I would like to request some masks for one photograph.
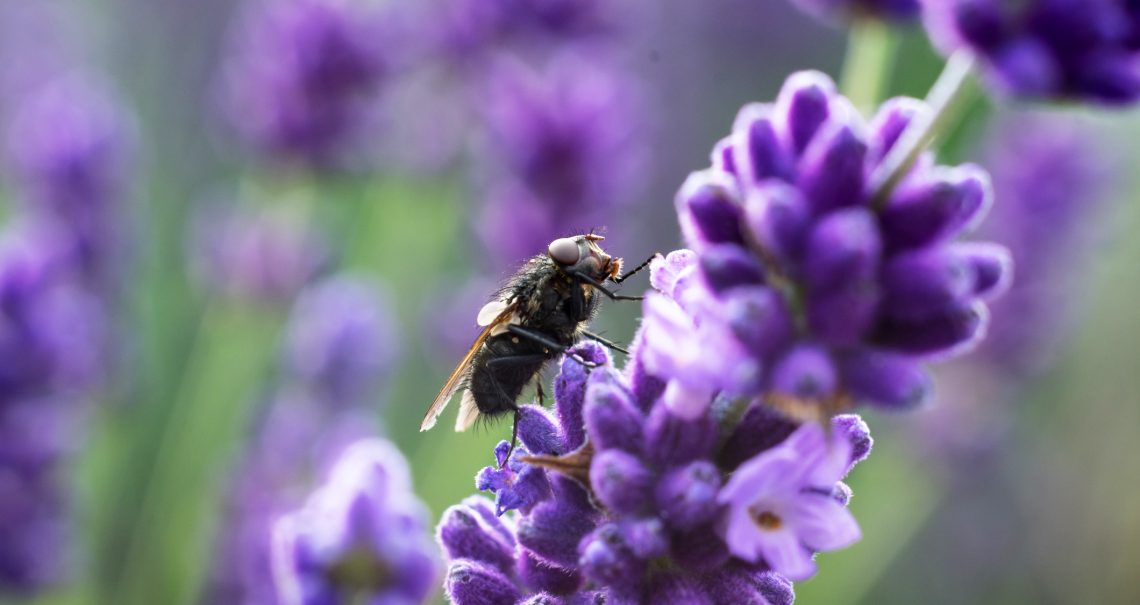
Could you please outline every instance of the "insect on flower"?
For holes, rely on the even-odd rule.
[[[600,293],[612,300],[642,300],[641,296],[622,296],[606,288],[604,282],[620,283],[647,266],[652,258],[621,276],[622,259],[608,256],[597,243],[604,238],[593,233],[552,240],[546,253],[532,257],[479,312],[477,322],[483,329],[428,409],[421,426],[421,432],[432,428],[456,391],[464,389],[456,424],[457,432],[468,429],[481,414],[490,417],[519,409],[516,401],[524,388],[534,380],[540,404],[543,396],[540,383],[536,379],[545,364],[568,349],[582,337],[591,338],[615,350],[626,352],[613,343],[585,329],[585,325],[597,311]],[[584,366],[592,366],[587,360],[578,359]],[[514,432],[518,434],[516,414]]]

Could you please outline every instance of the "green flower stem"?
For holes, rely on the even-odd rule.
[[[232,469],[257,401],[257,394],[272,370],[284,313],[244,301],[210,298],[205,301],[191,348],[185,359],[167,419],[159,426],[161,441],[137,484],[140,503],[125,541],[122,563],[110,600],[117,605],[190,605],[196,602],[209,569],[210,554],[229,477],[227,471]],[[242,184],[240,202],[281,206],[302,222],[312,220],[314,191],[306,175],[297,173],[280,180],[258,183],[248,180]]]
[[[196,340],[185,367],[182,384],[176,397],[142,495],[143,500],[126,551],[114,601],[117,605],[192,604],[207,569],[207,552],[213,538],[219,503],[226,484],[226,471],[231,464],[254,407],[255,396],[271,364],[281,321],[279,315],[235,304],[213,302],[204,310]]]
[[[867,115],[874,111],[888,87],[898,45],[898,38],[894,36],[890,25],[877,18],[864,17],[857,19],[852,23],[846,55],[841,77],[841,89],[844,95],[862,112]]]
[[[942,73],[926,98],[930,111],[915,117],[894,146],[870,177],[870,190],[872,194],[872,203],[877,207],[881,207],[894,189],[921,155],[943,131],[953,125],[969,101],[976,97],[976,90],[972,76],[977,59],[963,50],[950,57]]]

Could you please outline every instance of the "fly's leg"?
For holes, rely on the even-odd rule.
[[[507,330],[518,337],[527,339],[544,347],[550,352],[550,356],[565,353],[569,347],[561,345],[545,335],[514,324],[507,325]],[[593,368],[598,366],[599,364],[582,358],[575,354],[569,357],[587,368]]]
[[[592,286],[610,299],[615,301],[624,300],[636,301],[643,300],[644,296],[628,296],[620,295],[608,289],[601,283],[589,276],[581,273],[573,273],[572,275],[577,279]]]
[[[630,277],[636,274],[647,267],[654,259],[660,256],[660,252],[655,253],[635,268],[622,275],[611,280],[616,283],[621,283]]]
[[[597,342],[610,349],[617,351],[626,355],[629,355],[629,351],[625,349],[613,342],[601,336],[588,331],[582,331],[582,335]]]

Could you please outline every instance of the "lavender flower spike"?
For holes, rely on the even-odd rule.
[[[832,489],[845,474],[852,450],[851,443],[839,435],[827,442],[822,428],[814,424],[804,424],[780,446],[762,453],[740,466],[718,496],[718,502],[729,507],[727,520],[722,530],[729,549],[734,555],[752,562],[763,560],[774,570],[794,581],[804,580],[815,574],[816,567],[812,557],[813,552],[845,548],[860,538],[860,531],[850,512],[832,497]]]
[[[809,548],[828,550],[844,546],[858,537],[858,529],[843,507],[850,490],[839,480],[871,450],[867,426],[855,416],[838,416],[831,424],[832,443],[824,443],[824,431],[815,423],[800,426],[754,401],[739,421],[717,423],[730,401],[718,396],[710,412],[687,416],[675,412],[668,400],[667,381],[648,370],[645,345],[652,327],[644,323],[624,371],[615,370],[602,346],[587,341],[571,351],[600,365],[585,372],[576,360],[565,357],[555,390],[555,414],[534,406],[522,406],[519,439],[531,454],[505,461],[506,442],[496,448],[496,466],[485,468],[476,479],[480,488],[495,492],[500,511],[484,498],[471,497],[446,512],[437,531],[450,560],[447,592],[456,605],[509,605],[607,603],[654,605],[659,603],[789,605],[794,596],[785,571],[802,580],[814,571]],[[762,534],[747,511],[760,507],[786,524],[784,534]],[[654,284],[666,288],[672,276],[662,269]],[[518,505],[516,514],[501,514],[505,501]],[[773,554],[764,545],[791,546]]]
[[[1028,0],[1024,2],[1005,2],[994,0],[924,0],[927,27],[936,44],[946,52],[964,47],[984,59],[991,81],[1004,92],[1016,97],[1044,100],[1073,100],[1115,105],[1130,104],[1140,98],[1140,4],[1126,0],[1104,0],[1073,2],[1053,0]]]
[[[655,288],[674,305],[650,295],[645,302],[646,367],[670,384],[666,391],[683,392],[692,412],[708,406],[698,394],[718,392],[738,398],[759,397],[793,414],[822,420],[857,403],[907,410],[929,401],[932,386],[923,363],[963,354],[984,337],[988,316],[987,304],[1008,284],[1009,255],[1003,248],[955,241],[978,223],[990,205],[989,176],[977,166],[938,167],[929,156],[912,169],[882,205],[870,199],[870,176],[914,117],[930,110],[921,101],[900,98],[887,101],[869,125],[821,72],[801,72],[790,76],[774,103],[744,106],[730,134],[715,147],[711,168],[692,174],[681,187],[676,200],[680,224],[690,251],[676,252],[653,266]],[[688,342],[695,350],[676,346]]]
[[[274,529],[274,573],[280,599],[287,605],[312,605],[349,602],[417,604],[424,602],[431,594],[437,575],[435,553],[425,529],[426,513],[421,503],[412,495],[409,471],[402,455],[387,441],[370,439],[356,442],[344,452],[334,467],[326,484],[313,494],[301,510],[281,518]]]
[[[374,3],[339,0],[251,0],[233,35],[233,54],[222,70],[223,106],[231,121],[252,145],[277,159],[321,167],[343,164],[365,144],[375,122],[374,109],[390,69],[391,48],[396,47],[389,22]]]

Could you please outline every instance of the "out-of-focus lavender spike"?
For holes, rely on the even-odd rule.
[[[222,107],[230,123],[253,147],[282,162],[317,168],[345,166],[360,162],[360,154],[368,149],[379,121],[377,113],[378,102],[393,67],[393,54],[400,48],[398,22],[380,3],[339,0],[249,0],[243,7],[231,33],[230,53],[221,67],[220,80]]]
[[[989,0],[923,0],[927,28],[936,45],[948,53],[962,48],[982,58],[990,83],[1002,93],[1019,98],[1058,101],[1071,100],[1107,105],[1128,105],[1140,98],[1140,72],[1135,68],[1140,56],[1137,34],[1140,29],[1140,7],[1126,0],[1100,0],[1093,2],[1060,2],[1040,0],[1012,3]]]
[[[641,93],[633,77],[617,73],[590,55],[566,53],[553,58],[545,69],[535,70],[515,58],[500,57],[491,67],[484,88],[486,131],[480,164],[486,183],[486,200],[479,217],[479,232],[489,251],[503,262],[516,262],[543,249],[552,239],[566,234],[566,229],[583,229],[608,223],[614,207],[628,202],[644,180],[643,162],[646,151],[638,134],[644,120]]]
[[[329,266],[332,255],[330,247],[320,234],[298,217],[276,209],[229,208],[217,203],[206,205],[199,210],[187,235],[192,276],[200,284],[226,296],[263,302],[282,303],[289,301]]]
[[[279,519],[275,524],[273,538],[273,569],[279,600],[286,605],[338,601],[356,598],[370,600],[419,603],[424,601],[435,588],[438,574],[435,549],[426,532],[426,510],[413,493],[406,461],[391,443],[378,439],[367,439],[352,444],[339,458],[326,481],[309,499],[303,508]]]
[[[7,152],[19,187],[18,196],[31,212],[42,220],[51,221],[67,240],[67,252],[80,275],[96,288],[112,287],[119,280],[125,251],[123,245],[129,230],[125,209],[127,200],[127,157],[132,138],[131,125],[125,114],[101,88],[75,75],[45,83],[33,94],[26,96],[14,113],[8,139]]]

